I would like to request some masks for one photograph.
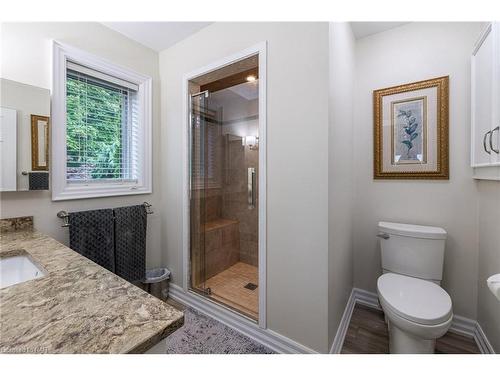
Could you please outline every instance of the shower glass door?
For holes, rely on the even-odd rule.
[[[207,220],[206,203],[206,188],[208,184],[206,173],[208,151],[207,136],[208,128],[207,123],[208,101],[209,92],[205,91],[191,95],[190,108],[190,209],[190,288],[202,294],[207,294],[211,291],[205,289],[206,273],[206,262],[205,229]]]
[[[259,173],[259,86],[258,57],[254,55],[189,81],[190,105],[189,139],[190,149],[189,173],[190,179],[190,251],[189,288],[211,300],[256,321],[259,315],[258,306],[259,291],[258,264]]]

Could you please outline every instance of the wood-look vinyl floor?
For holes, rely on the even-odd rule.
[[[341,352],[343,354],[385,354],[389,353],[389,339],[387,327],[384,320],[384,315],[382,311],[356,303]],[[479,354],[480,352],[473,338],[460,335],[449,331],[445,336],[437,340],[435,353],[440,354]]]
[[[210,288],[212,293],[209,297],[217,301],[229,306],[246,315],[256,320],[258,319],[258,294],[259,288],[252,291],[243,287],[249,283],[258,284],[258,268],[242,262],[239,262],[229,268],[210,278],[205,283],[205,288]]]

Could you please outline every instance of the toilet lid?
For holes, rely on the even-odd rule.
[[[390,307],[393,312],[406,319],[417,323],[430,325],[437,324],[447,321],[452,315],[452,304],[451,299],[447,292],[438,285],[432,282],[392,273],[386,273],[378,278],[377,285],[379,297]]]

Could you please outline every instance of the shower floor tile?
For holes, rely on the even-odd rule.
[[[210,297],[215,300],[229,306],[254,319],[258,320],[258,286],[254,291],[244,287],[250,283],[258,285],[258,268],[242,262],[239,262],[234,265],[214,276],[208,279],[205,283],[205,288],[210,288],[212,293]]]

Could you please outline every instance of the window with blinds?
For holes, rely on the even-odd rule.
[[[52,94],[51,145],[52,159],[51,188],[53,201],[152,193],[153,172],[152,168],[153,150],[152,139],[153,127],[152,96],[152,77],[114,63],[80,49],[53,41],[52,79],[53,90]]]
[[[137,85],[72,62],[68,61],[66,75],[66,180],[70,183],[110,182],[114,183],[125,182],[133,183],[140,178],[138,147],[138,108],[137,97],[138,89]]]

